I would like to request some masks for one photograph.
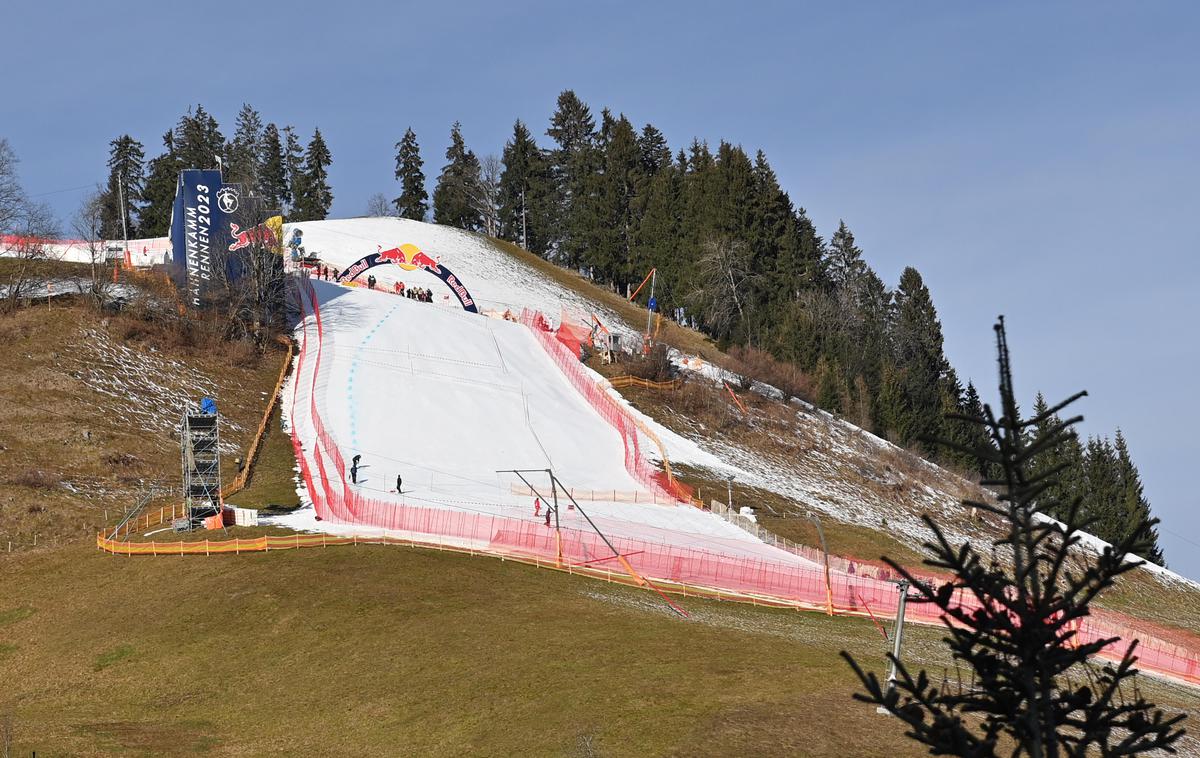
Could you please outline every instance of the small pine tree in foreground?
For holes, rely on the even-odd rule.
[[[1150,540],[1154,521],[1143,517],[1131,525],[1127,536],[1094,558],[1085,558],[1074,547],[1091,521],[1082,518],[1082,498],[1063,504],[1048,496],[1064,466],[1032,473],[1030,459],[1067,441],[1080,416],[1049,425],[1044,422],[1087,393],[1080,393],[1030,419],[1021,420],[1015,399],[1003,318],[996,326],[1000,380],[1001,417],[985,404],[982,416],[958,418],[984,428],[990,443],[960,450],[975,457],[994,477],[982,483],[998,491],[997,503],[963,500],[963,505],[998,515],[1008,532],[993,544],[1011,558],[1011,567],[986,558],[967,543],[955,549],[933,519],[922,516],[934,535],[928,566],[950,571],[954,578],[939,587],[920,580],[891,560],[887,562],[910,581],[921,602],[934,603],[946,618],[947,642],[955,659],[972,670],[975,686],[960,691],[940,688],[923,670],[913,675],[897,659],[895,687],[889,687],[843,652],[867,691],[853,697],[881,707],[908,725],[907,735],[937,755],[992,756],[1002,753],[1039,758],[1092,755],[1127,756],[1158,749],[1174,754],[1173,744],[1183,735],[1183,714],[1169,716],[1141,696],[1129,681],[1136,673],[1133,643],[1118,664],[1094,664],[1089,660],[1118,638],[1081,642],[1074,632],[1097,596],[1138,563],[1125,558]],[[955,597],[959,590],[972,597],[979,608],[961,606]],[[1047,511],[1063,514],[1062,523],[1042,517]]]

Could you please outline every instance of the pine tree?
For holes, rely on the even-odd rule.
[[[499,191],[500,237],[519,243],[525,248],[540,255],[545,255],[549,248],[552,232],[555,195],[548,163],[525,124],[518,120],[514,124],[513,135],[506,143],[501,159],[503,167]]]
[[[899,442],[905,445],[917,443],[932,457],[936,452],[938,439],[943,437],[941,426],[943,416],[949,409],[943,407],[938,388],[949,365],[944,357],[942,331],[930,294],[917,270],[908,266],[902,274],[896,294],[896,321],[894,329],[895,361],[901,373],[906,412],[900,421]]]
[[[1091,602],[1133,566],[1126,554],[1144,545],[1154,522],[1142,520],[1132,525],[1127,537],[1094,559],[1072,554],[1082,527],[1078,500],[1068,506],[1065,524],[1040,518],[1047,504],[1037,499],[1055,473],[1033,476],[1028,468],[1030,457],[1062,443],[1079,416],[1052,427],[1029,443],[1026,432],[1043,419],[1022,420],[1015,402],[1006,336],[1002,320],[997,326],[1001,407],[999,419],[988,406],[975,422],[990,435],[991,449],[977,451],[980,464],[993,464],[1000,476],[984,483],[999,488],[998,503],[964,500],[962,505],[998,516],[1006,531],[992,545],[1011,552],[1011,568],[981,553],[969,542],[956,547],[932,517],[922,517],[934,535],[928,566],[952,573],[952,580],[937,584],[918,578],[892,560],[887,561],[914,589],[919,599],[936,607],[945,617],[946,642],[956,662],[970,669],[972,687],[943,687],[922,670],[913,674],[903,662],[889,655],[896,674],[887,686],[843,652],[866,690],[854,698],[884,708],[907,726],[906,735],[927,746],[933,754],[965,756],[1036,756],[1135,755],[1173,745],[1182,735],[1183,714],[1169,716],[1145,699],[1133,683],[1136,641],[1128,646],[1120,664],[1091,667],[1089,659],[1120,640],[1114,638],[1083,641],[1076,636],[1077,624],[1089,614]],[[1055,413],[1086,393],[1080,393],[1046,412]]]
[[[662,132],[647,122],[638,138],[638,148],[640,157],[642,173],[651,178],[672,165],[672,156],[670,148],[666,139]]]
[[[262,119],[257,111],[248,104],[243,104],[235,123],[235,134],[227,149],[228,161],[223,175],[226,183],[241,183],[248,189],[255,189],[259,184],[264,136]]]
[[[225,140],[220,131],[218,123],[201,105],[197,105],[194,112],[190,111],[182,117],[176,126],[173,138],[175,153],[183,169],[215,169],[224,157],[225,147]]]
[[[445,153],[447,162],[439,176],[433,197],[435,222],[470,231],[478,231],[481,224],[480,216],[472,201],[474,188],[479,183],[480,169],[479,163],[474,153],[466,148],[459,122],[454,122],[451,131],[451,143]]]
[[[840,221],[838,229],[832,237],[827,250],[826,269],[832,284],[839,290],[853,290],[868,268],[862,258],[862,251],[856,246],[854,237],[844,221]]]
[[[588,107],[570,90],[565,90],[558,97],[556,110],[552,117],[547,133],[559,146],[550,153],[552,174],[557,192],[555,227],[551,246],[555,256],[572,269],[583,263],[597,227],[595,203],[595,181],[599,163],[594,120]]]
[[[150,161],[147,167],[148,174],[142,196],[146,203],[139,215],[139,234],[149,237],[160,237],[168,234],[178,180],[179,171],[185,167],[176,152],[173,131],[168,131],[163,137],[164,152]]]
[[[304,167],[304,152],[295,130],[290,126],[285,126],[284,131],[285,139],[284,162],[287,179],[289,201],[289,212],[297,212],[297,206],[301,203],[301,199],[307,194],[307,178]]]
[[[292,200],[288,179],[286,158],[279,129],[273,122],[265,127],[260,147],[258,183],[258,191],[266,207],[272,209],[283,210]]]
[[[143,145],[126,133],[110,142],[110,154],[108,162],[109,176],[100,200],[100,235],[105,239],[119,239],[126,231],[130,237],[138,237],[138,211],[146,185]],[[124,215],[124,230],[122,224],[122,215]]]
[[[422,169],[423,163],[414,131],[410,127],[406,131],[401,141],[396,144],[397,154],[396,158],[395,177],[401,184],[401,193],[393,202],[399,217],[423,222],[428,214],[428,195],[425,185],[426,178]]]
[[[303,171],[302,194],[297,198],[294,210],[298,220],[308,221],[325,219],[332,204],[333,196],[328,183],[327,167],[332,163],[331,155],[318,128],[314,131],[314,135],[306,150]]]
[[[1129,453],[1127,443],[1121,431],[1117,429],[1114,445],[1116,460],[1119,498],[1118,511],[1121,515],[1120,529],[1112,535],[1118,541],[1128,538],[1137,524],[1151,519],[1150,506],[1145,497],[1139,473]],[[1140,556],[1159,565],[1164,565],[1164,559],[1158,543],[1157,531],[1151,526],[1145,544],[1135,551]]]
[[[680,252],[682,215],[682,173],[673,163],[669,163],[652,177],[646,187],[642,212],[633,237],[631,268],[634,272],[646,272],[656,267],[659,290],[662,294],[659,299],[664,311],[684,304],[685,296],[692,288],[689,282],[689,263]]]
[[[632,266],[632,250],[636,224],[634,214],[638,193],[642,186],[641,159],[636,133],[630,121],[622,114],[618,119],[610,119],[602,149],[603,171],[597,178],[596,211],[600,221],[593,235],[594,242],[588,252],[588,263],[596,267],[596,277],[621,284],[640,279]]]

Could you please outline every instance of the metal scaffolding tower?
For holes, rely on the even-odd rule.
[[[181,455],[183,479],[183,495],[189,525],[192,529],[201,525],[203,519],[221,513],[221,482],[219,448],[219,426],[215,403],[208,401],[198,409],[193,408],[185,409],[181,424]]]

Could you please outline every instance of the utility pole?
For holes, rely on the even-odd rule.
[[[827,591],[827,615],[834,615],[833,610],[831,580],[829,561],[829,555],[823,529],[819,517],[814,513],[810,511],[808,515],[815,524],[823,553],[825,582]]]
[[[647,326],[646,331],[647,341],[649,338],[653,312],[652,307],[655,301],[656,268],[651,271],[651,289],[648,303]]]
[[[908,593],[910,582],[905,579],[895,580],[900,594],[897,613],[896,626],[893,642],[892,658],[887,679],[887,693],[891,693],[895,690],[895,686],[898,675],[898,663],[900,659],[902,644],[907,602],[909,598]],[[886,709],[881,706],[876,711],[882,713],[889,713]]]
[[[125,200],[123,191],[124,187],[124,177],[122,171],[119,177],[118,187],[119,193],[119,198],[121,209],[121,219],[123,238],[123,255],[129,254],[128,245],[128,233],[126,223],[126,213],[127,215]]]
[[[522,233],[522,248],[528,250],[526,218],[525,191],[523,187],[521,193],[521,211]]]

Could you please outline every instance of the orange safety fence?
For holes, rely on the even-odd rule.
[[[540,312],[524,309],[520,322],[529,328],[546,353],[569,381],[600,416],[616,430],[621,437],[624,445],[626,470],[638,481],[652,492],[658,491],[690,501],[690,497],[676,491],[674,479],[653,467],[642,453],[637,427],[631,414],[609,395],[604,389],[597,385],[579,361],[578,356],[573,354],[556,339],[545,318]]]
[[[592,502],[647,504],[653,504],[675,506],[679,504],[679,500],[675,497],[638,490],[629,490],[582,488],[568,487],[570,488],[559,488],[558,493],[568,492],[576,501]],[[537,497],[539,493],[525,485],[513,483],[510,486],[510,492],[516,495],[528,497]],[[549,495],[549,490],[541,491],[541,495]]]
[[[678,390],[683,384],[683,379],[675,379],[667,381],[652,381],[629,375],[620,375],[606,380],[615,390],[632,386],[646,389],[663,390]]]
[[[388,531],[376,541],[426,546],[472,553],[482,553],[638,585],[643,577],[666,591],[777,606],[817,610],[864,617],[895,618],[898,602],[897,586],[868,571],[834,573],[828,583],[822,567],[816,562],[732,555],[645,539],[611,537],[617,556],[596,533],[570,528],[552,529],[542,521],[413,505],[364,496],[347,484],[344,460],[318,413],[315,397],[322,375],[321,337],[322,327],[315,293],[309,293],[314,318],[305,320],[298,353],[292,403],[308,402],[316,435],[306,449],[293,429],[291,437],[305,486],[319,519]],[[1136,631],[1115,614],[1097,614],[1079,621],[1076,638],[1081,643],[1112,637],[1139,637],[1139,668],[1200,685],[1200,638]],[[117,541],[114,534],[98,536],[98,546],[113,553],[181,555],[273,550],[364,541],[362,537],[340,538],[318,535],[299,535],[213,542],[130,543]],[[931,603],[911,603],[907,617],[916,623],[941,624],[941,612]],[[979,609],[979,600],[960,588],[951,597],[964,609]],[[1125,652],[1124,642],[1113,642],[1100,653],[1103,658],[1117,659]],[[590,380],[586,384],[599,394],[600,389]],[[139,524],[154,520],[148,515]]]

